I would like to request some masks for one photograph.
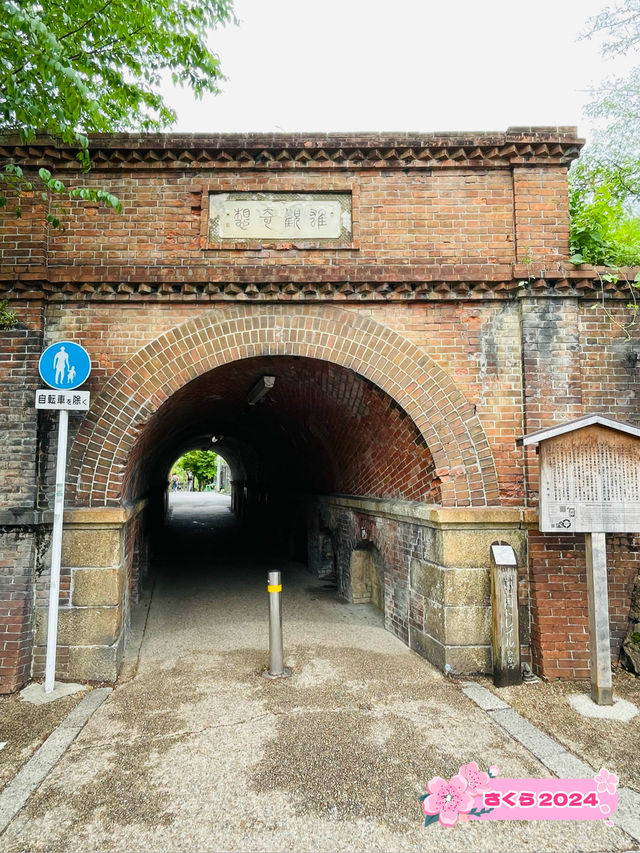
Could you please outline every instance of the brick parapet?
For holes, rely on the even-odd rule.
[[[68,203],[64,232],[47,229],[43,205],[26,196],[36,218],[23,224],[19,236],[10,210],[0,217],[1,276],[5,284],[17,280],[21,286],[39,281],[59,289],[77,284],[82,295],[96,282],[99,292],[109,294],[112,283],[126,296],[126,284],[161,285],[302,283],[304,298],[314,298],[312,283],[336,282],[348,298],[348,283],[359,281],[358,299],[367,283],[383,298],[398,285],[417,283],[446,282],[496,282],[496,287],[514,280],[513,265],[521,261],[525,244],[534,264],[556,265],[568,262],[568,223],[566,207],[566,168],[581,144],[571,129],[515,131],[507,134],[296,137],[231,136],[227,137],[133,136],[95,137],[93,171],[81,176],[72,150],[51,140],[26,147],[0,143],[0,159],[14,156],[28,164],[73,172],[65,177],[69,185],[107,186],[122,202],[122,213],[75,201]],[[209,194],[234,192],[339,192],[351,195],[352,236],[339,246],[294,241],[209,244],[208,235]],[[557,204],[553,218],[548,211]]]

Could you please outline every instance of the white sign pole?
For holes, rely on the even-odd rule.
[[[49,694],[54,688],[58,624],[61,555],[63,524],[68,424],[68,413],[67,409],[60,409],[59,414],[57,449],[54,515],[52,538],[49,605],[44,691]]]

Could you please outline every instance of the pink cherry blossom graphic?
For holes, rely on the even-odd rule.
[[[594,778],[597,784],[597,793],[604,793],[615,794],[619,781],[618,776],[610,772],[603,767],[598,774]]]
[[[423,801],[423,812],[427,815],[438,815],[439,822],[445,826],[454,826],[460,815],[470,812],[474,804],[474,799],[467,790],[467,780],[457,773],[449,782],[440,777],[434,777],[428,784],[429,795]]]
[[[466,779],[468,787],[469,794],[474,797],[486,791],[490,790],[490,778],[488,772],[480,771],[477,762],[471,762],[461,766],[459,773]]]

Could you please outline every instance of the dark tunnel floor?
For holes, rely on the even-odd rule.
[[[262,588],[266,586],[268,571],[281,571],[283,583],[296,578],[296,583],[309,583],[314,579],[304,563],[292,559],[281,530],[259,518],[252,523],[241,522],[231,510],[231,501],[228,496],[211,492],[180,492],[169,494],[169,507],[165,523],[152,540],[151,571],[147,582],[156,588],[154,594],[169,594],[180,598],[185,595],[210,594],[214,584],[239,593],[243,587]],[[322,581],[325,588],[331,586],[335,595],[334,577]]]
[[[231,572],[253,577],[262,576],[268,571],[283,569],[287,563],[291,564],[277,532],[267,524],[261,525],[259,519],[252,524],[240,522],[231,510],[229,496],[210,492],[179,492],[169,494],[169,508],[164,527],[154,542],[152,564],[156,576],[168,580],[177,576],[194,575],[215,575],[222,572],[227,576]],[[303,565],[297,562],[297,568],[303,571]]]

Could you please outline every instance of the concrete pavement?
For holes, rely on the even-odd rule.
[[[617,826],[608,827],[602,822],[541,822],[467,823],[448,830],[436,825],[424,829],[419,800],[432,776],[452,777],[463,763],[476,760],[482,770],[497,763],[502,777],[543,777],[553,775],[546,765],[468,695],[383,629],[381,614],[370,606],[339,603],[331,585],[312,577],[302,568],[265,557],[266,543],[236,539],[237,529],[223,498],[179,493],[174,501],[173,529],[161,548],[160,573],[154,589],[137,663],[96,711],[19,814],[0,837],[0,851],[185,850],[268,850],[619,851],[640,849],[638,842]],[[282,569],[285,661],[294,670],[291,679],[269,682],[259,675],[268,661],[266,571],[275,567]]]

